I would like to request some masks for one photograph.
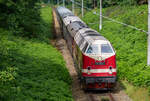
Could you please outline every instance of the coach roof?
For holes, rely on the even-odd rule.
[[[80,21],[80,22],[84,23],[79,17],[75,16],[68,16],[62,20],[64,21],[64,22],[66,26],[71,23],[76,21]]]
[[[74,15],[71,11],[64,7],[59,6],[57,9],[59,14],[62,18],[64,18],[68,16],[74,16]]]

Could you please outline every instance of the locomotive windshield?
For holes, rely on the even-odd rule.
[[[88,54],[99,54],[99,46],[96,44],[94,44],[90,46],[89,47],[87,51]]]
[[[89,46],[86,52],[88,54],[100,54],[109,53],[107,54],[112,53],[113,53],[113,51],[110,45],[108,44],[93,44]]]
[[[101,53],[113,53],[113,51],[110,46],[109,44],[101,44]]]

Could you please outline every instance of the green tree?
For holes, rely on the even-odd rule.
[[[36,4],[40,1],[38,0],[0,0],[0,27],[2,27],[11,31],[16,35],[26,36],[30,37],[34,37],[38,36],[36,35],[39,30],[40,14],[39,9],[39,5]]]

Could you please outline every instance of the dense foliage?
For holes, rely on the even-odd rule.
[[[103,6],[103,7],[107,7],[115,5],[139,5],[147,3],[147,0],[102,0]],[[87,8],[92,8],[99,7],[99,4],[100,0],[84,0],[84,6],[89,7]],[[71,0],[65,0],[65,4],[68,5],[72,4],[71,3]],[[75,0],[73,1],[77,2],[81,4],[81,0]],[[55,1],[52,0],[54,4],[58,3],[57,2],[57,0],[53,0]],[[78,4],[77,6],[79,6]]]
[[[39,6],[40,8],[39,1],[40,0],[0,0],[0,27],[7,29],[13,33],[15,35],[17,35],[32,38],[38,38],[42,40],[44,40],[45,36],[46,38],[48,33],[43,35],[42,33],[46,33],[48,29],[45,29],[45,27],[44,23],[41,19],[40,17],[40,13]]]
[[[101,34],[107,38],[109,40],[110,40],[114,47],[116,51],[117,55],[117,61],[118,75],[119,79],[125,79],[137,86],[141,86],[150,87],[150,67],[147,66],[147,34],[133,29],[114,22],[110,21],[106,19],[103,19],[103,29],[101,32]],[[106,16],[108,16],[118,21],[120,21],[137,27],[143,29],[147,31],[147,15],[148,9],[147,5],[142,5],[144,6],[124,6],[115,6],[107,8],[104,9],[103,14]],[[86,23],[97,23],[99,19],[99,16],[93,14],[93,12],[88,12],[83,19]],[[91,27],[99,31],[98,26],[100,25],[96,24],[87,24]],[[97,10],[96,10],[97,12],[99,11]]]
[[[65,66],[65,62],[59,52],[49,44],[45,43],[45,40],[48,40],[49,36],[51,36],[52,32],[50,29],[52,21],[51,8],[47,7],[45,7],[40,10],[41,12],[41,18],[39,14],[40,19],[37,25],[38,26],[42,26],[44,27],[39,27],[36,31],[45,37],[44,41],[38,40],[42,37],[36,38],[37,37],[31,38],[31,36],[27,34],[22,34],[26,36],[28,37],[19,37],[22,36],[21,32],[27,32],[33,35],[31,30],[23,30],[19,33],[18,31],[17,37],[15,33],[13,32],[17,30],[15,29],[10,29],[12,27],[8,24],[10,23],[4,23],[8,26],[1,26],[0,31],[0,100],[3,101],[58,101],[72,101],[72,94],[70,89],[71,79],[69,74]],[[32,12],[33,14],[33,19],[32,17],[23,23],[28,23],[26,27],[30,27],[30,23],[32,26],[32,20],[37,20],[35,19],[34,18],[34,13],[36,12]],[[21,26],[18,24],[18,28],[23,28],[26,26]],[[14,24],[18,23],[20,22],[14,20]],[[43,32],[39,31],[42,30],[47,30]],[[15,12],[13,16],[16,16]],[[21,34],[21,35],[18,36],[18,34]],[[21,17],[17,16],[21,19]],[[24,20],[22,17],[22,21]],[[8,31],[9,28],[10,31]]]

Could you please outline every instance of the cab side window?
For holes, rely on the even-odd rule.
[[[92,53],[93,50],[91,46],[90,45],[87,51],[87,53]]]

